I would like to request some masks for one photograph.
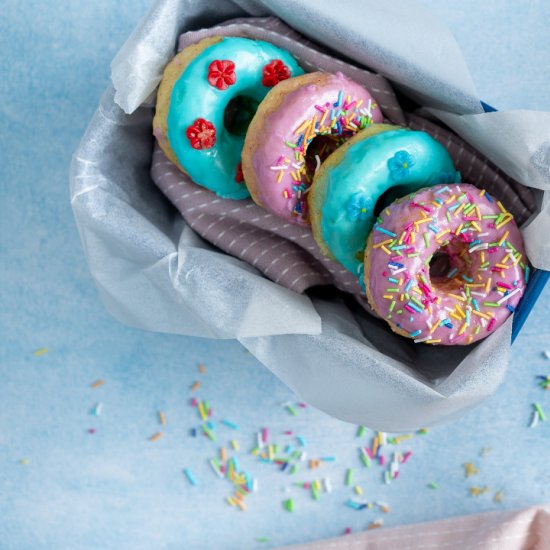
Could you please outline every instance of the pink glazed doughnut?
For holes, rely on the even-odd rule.
[[[326,157],[340,145],[360,130],[371,124],[381,122],[383,117],[379,107],[366,89],[339,73],[334,74],[315,72],[284,80],[270,91],[260,105],[248,128],[242,155],[242,166],[244,178],[253,200],[261,207],[291,223],[309,226],[306,196],[315,172]]]
[[[419,342],[442,345],[465,345],[484,338],[501,325],[515,309],[524,291],[529,274],[522,238],[513,217],[502,204],[486,192],[468,184],[448,184],[426,188],[398,200],[382,211],[368,239],[365,255],[365,274],[366,292],[369,303],[396,333]]]

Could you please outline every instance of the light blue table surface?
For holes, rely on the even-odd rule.
[[[371,441],[371,431],[363,441],[355,437],[356,429],[308,407],[293,417],[282,405],[298,399],[236,343],[147,333],[120,325],[105,312],[86,266],[68,200],[68,167],[70,158],[109,80],[109,63],[149,4],[145,0],[43,2],[6,0],[0,18],[1,230],[2,350],[0,372],[0,550],[80,549],[190,549],[263,548],[339,535],[348,526],[357,532],[380,516],[390,526],[491,510],[523,507],[550,500],[550,420],[530,430],[531,402],[539,401],[550,418],[550,393],[537,387],[535,375],[550,373],[550,361],[542,353],[550,348],[549,289],[545,290],[512,349],[509,372],[498,393],[459,421],[401,443],[400,448],[413,451],[398,480],[389,485],[382,483],[382,467],[362,468],[356,447]],[[550,48],[547,32],[550,10],[548,2],[432,2],[427,2],[454,29],[484,100],[500,108],[549,109]],[[281,432],[289,430],[306,438],[309,457],[336,456],[336,461],[291,476],[250,456],[256,430],[266,426],[273,441],[298,443]],[[247,497],[248,511],[243,513],[223,502],[232,490],[229,481],[216,478],[206,461],[233,437],[241,443],[240,461],[259,482],[259,491]],[[210,400],[216,421],[227,417],[241,426],[238,432],[218,425],[218,442],[189,437],[189,428],[199,424],[196,410],[189,405],[190,385],[200,378],[202,385],[196,396]],[[355,511],[343,505],[354,492],[344,485],[345,470],[351,466],[367,500],[388,502],[392,512],[383,515],[378,509]],[[291,482],[329,476],[335,489],[317,502]],[[153,443],[147,439],[159,430],[158,410],[168,417],[164,437]],[[472,460],[481,473],[466,480],[462,464]],[[200,483],[192,488],[181,471],[189,466]],[[473,485],[490,487],[490,492],[474,498],[467,489]],[[293,514],[282,510],[282,500],[293,497],[297,506]],[[104,404],[99,417],[89,413],[98,401]],[[501,504],[492,501],[499,489],[505,493]],[[89,387],[97,378],[106,381],[100,389]],[[32,352],[44,346],[50,351],[39,357]],[[199,375],[197,364],[205,363],[207,374]],[[483,447],[492,448],[484,458],[479,455]],[[437,481],[439,489],[427,487]]]

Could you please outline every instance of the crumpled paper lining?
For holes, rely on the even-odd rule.
[[[521,228],[525,243],[526,252],[532,265],[541,269],[550,270],[550,244],[547,237],[550,233],[550,113],[519,110],[515,111],[500,111],[474,115],[458,115],[434,109],[428,109],[431,113],[451,127],[464,139],[483,153],[506,173],[518,181],[539,190],[539,211]]]
[[[322,333],[315,335],[286,335],[247,339],[240,338],[241,343],[279,378],[305,400],[329,414],[342,420],[389,432],[410,431],[422,426],[433,426],[456,418],[494,392],[503,379],[507,366],[512,324],[511,318],[492,335],[477,346],[433,347],[415,345],[389,331],[384,322],[364,314],[359,324],[353,314],[340,303],[313,298],[313,302],[322,319]],[[431,383],[418,371],[407,365],[421,365],[423,370],[432,376],[440,370],[441,377]]]
[[[255,356],[311,404],[338,418],[387,431],[401,431],[435,424],[455,418],[494,392],[506,370],[511,330],[511,320],[477,346],[447,348],[416,346],[391,334],[381,322],[353,311],[343,301],[297,295],[264,279],[249,265],[223,254],[195,235],[185,224],[150,181],[149,168],[152,148],[151,127],[151,94],[175,48],[177,35],[181,30],[215,24],[227,18],[247,15],[229,2],[159,0],[113,62],[113,81],[117,90],[116,102],[132,115],[127,115],[114,103],[114,90],[108,90],[74,157],[71,172],[71,201],[90,268],[109,311],[123,322],[146,329],[217,338],[238,338]],[[351,2],[347,9],[356,14],[377,12],[376,18],[345,18],[337,14],[340,8],[336,3],[317,3],[310,0],[247,2],[255,7],[255,15],[266,14],[263,5],[321,43],[326,35],[329,47],[392,76],[430,107],[475,117],[475,92],[453,38],[442,24],[424,16],[426,11],[414,2],[397,2],[383,9],[371,2]],[[531,136],[529,142],[543,144],[546,129],[535,122],[534,127],[520,129]],[[372,25],[389,29],[406,24],[407,32],[398,41],[392,33],[373,33]],[[413,65],[403,61],[410,44],[419,44]],[[531,175],[530,158],[517,158],[524,174]],[[487,129],[488,149],[499,128]],[[431,56],[432,44],[439,44],[438,52]]]
[[[151,133],[152,108],[140,108],[132,115],[125,115],[113,101],[114,90],[108,89],[74,157],[71,169],[71,190],[72,204],[89,265],[107,308],[116,317],[127,324],[149,330],[215,338],[251,337],[290,332],[319,333],[320,319],[309,299],[288,290],[260,276],[257,271],[246,263],[217,251],[191,230],[153,184],[149,175],[153,141]]]
[[[175,53],[177,37],[183,27],[210,26],[222,20],[247,14],[230,1],[219,0],[215,1],[209,0],[207,4],[200,0],[179,1],[175,0],[162,0],[155,2],[147,15],[143,18],[111,64],[112,72],[112,80],[115,90],[115,102],[128,114],[133,112],[153,93],[160,82],[165,65]]]

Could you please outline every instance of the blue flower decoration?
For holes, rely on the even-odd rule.
[[[365,263],[361,262],[357,270],[359,283],[363,291],[366,292],[366,286],[364,280],[364,264]]]
[[[461,179],[461,174],[457,171],[442,171],[432,175],[429,180],[429,183],[438,184],[443,184],[460,183]]]
[[[414,156],[404,150],[398,152],[390,159],[389,159],[387,164],[390,172],[391,178],[396,181],[400,180],[408,175],[412,167],[416,162]]]
[[[353,222],[358,221],[363,221],[369,218],[372,214],[373,203],[371,199],[366,195],[359,193],[354,193],[349,200],[347,204],[347,216],[348,220]]]

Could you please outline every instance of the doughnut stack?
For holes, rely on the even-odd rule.
[[[522,239],[513,217],[498,199],[471,185],[463,183],[446,148],[427,134],[384,123],[383,114],[370,92],[341,73],[304,72],[296,59],[288,52],[269,43],[246,38],[218,36],[204,39],[184,49],[167,65],[158,91],[153,133],[166,156],[193,181],[225,199],[252,199],[256,204],[289,223],[309,227],[322,252],[355,274],[373,310],[397,333],[416,342],[437,345],[464,345],[480,340],[498,328],[515,311],[530,276]]]

